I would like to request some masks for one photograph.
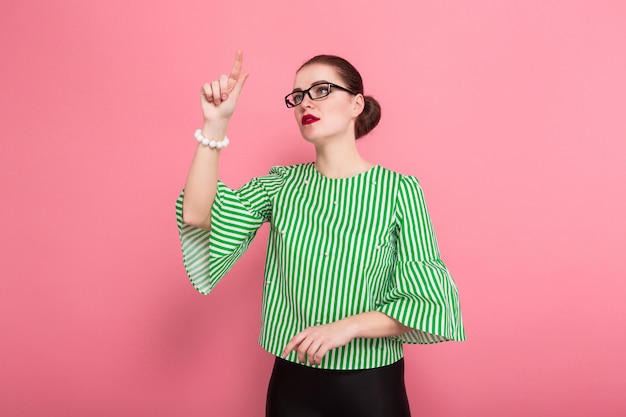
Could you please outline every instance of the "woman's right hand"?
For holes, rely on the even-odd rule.
[[[201,89],[201,101],[204,120],[204,124],[210,124],[228,121],[234,112],[239,95],[249,74],[249,73],[241,74],[243,59],[243,53],[238,49],[230,75],[221,75],[219,79],[212,82],[204,84]]]

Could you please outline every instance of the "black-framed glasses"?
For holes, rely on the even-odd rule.
[[[304,98],[305,94],[308,95],[311,100],[319,100],[329,95],[333,89],[336,89],[344,91],[354,95],[358,94],[338,85],[327,82],[321,82],[313,85],[308,89],[299,91],[295,91],[289,94],[285,98],[286,107],[291,108],[300,105]]]

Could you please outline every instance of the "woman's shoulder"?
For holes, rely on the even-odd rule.
[[[309,167],[310,167],[311,163],[298,163],[300,164],[286,165],[280,165],[272,166],[269,171],[269,175],[289,176],[288,175],[304,171]]]
[[[302,175],[306,170],[308,164],[303,163],[301,164],[297,164],[285,166],[281,165],[272,166],[267,174],[252,179],[252,182],[260,183],[267,187],[270,187],[276,189],[282,188],[286,184],[293,181],[297,177]]]
[[[392,188],[393,188],[398,209],[405,206],[414,204],[415,202],[423,199],[423,190],[419,180],[415,175],[402,173],[388,168],[381,167],[381,171],[388,173],[384,176],[392,179]]]
[[[390,168],[385,167],[381,165],[378,165],[380,171],[384,173],[388,177],[392,178],[397,181],[399,185],[403,185],[404,186],[414,184],[419,184],[419,179],[415,176],[410,174],[406,174],[402,173]]]

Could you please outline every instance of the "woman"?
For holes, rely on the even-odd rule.
[[[380,118],[380,106],[372,97],[364,96],[362,80],[356,69],[342,58],[324,55],[312,58],[297,71],[293,91],[284,98],[288,108],[292,108],[302,136],[316,148],[315,162],[271,169],[267,176],[255,178],[237,190],[231,190],[218,180],[218,163],[221,150],[229,143],[225,133],[248,74],[242,74],[242,52],[238,51],[231,74],[203,86],[201,92],[204,125],[195,135],[199,142],[183,192],[176,205],[185,266],[193,286],[206,295],[247,249],[259,227],[268,220],[271,224],[266,263],[260,346],[277,357],[268,390],[267,417],[300,416],[367,416],[404,417],[410,415],[404,383],[403,343],[430,343],[465,339],[456,287],[439,255],[436,240],[417,178],[393,172],[361,158],[355,142],[376,126]]]

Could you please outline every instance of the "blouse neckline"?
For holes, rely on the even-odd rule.
[[[366,171],[353,175],[353,176],[337,178],[328,177],[319,172],[315,166],[313,161],[308,164],[313,173],[315,177],[320,178],[327,181],[332,181],[336,182],[345,181],[356,180],[367,176],[376,170],[380,167],[379,163],[374,165]]]

